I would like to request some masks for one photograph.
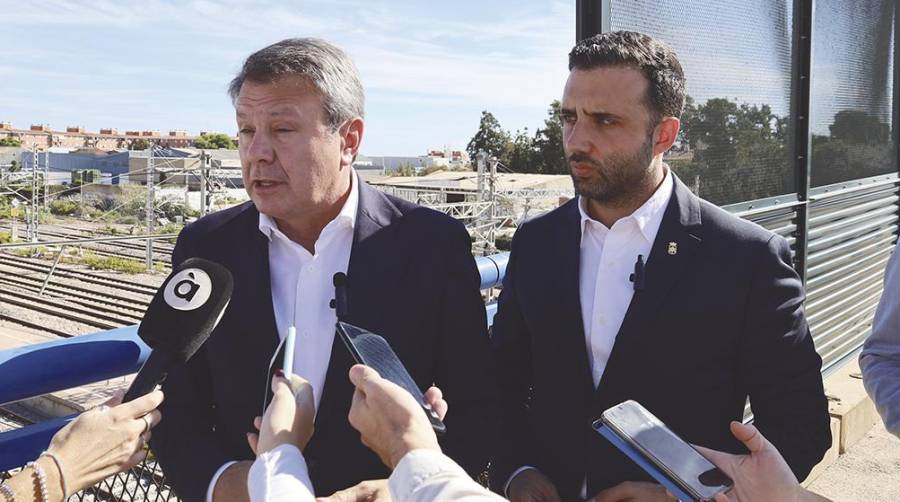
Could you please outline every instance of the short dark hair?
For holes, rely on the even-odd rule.
[[[313,38],[294,38],[283,40],[255,52],[246,59],[240,71],[230,83],[228,93],[235,104],[244,81],[259,83],[270,83],[281,78],[299,76],[306,78],[322,95],[328,124],[334,130],[347,120],[364,116],[364,93],[358,71],[349,56],[339,48],[324,40]]]
[[[643,74],[649,83],[645,102],[650,112],[651,126],[655,126],[664,117],[669,116],[680,118],[685,104],[685,79],[681,65],[674,50],[668,45],[642,33],[627,31],[617,31],[598,34],[577,43],[569,54],[569,70],[577,69],[588,70],[600,67],[620,66],[636,68]]]

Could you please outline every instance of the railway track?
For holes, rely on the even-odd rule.
[[[6,272],[0,275],[0,283],[16,287],[26,292],[29,298],[44,298],[61,300],[98,313],[102,315],[108,315],[112,319],[118,319],[131,324],[139,322],[144,312],[139,308],[132,308],[120,307],[113,301],[99,299],[66,290],[67,289],[48,285],[42,296],[36,296],[40,293],[41,285],[20,277],[10,277]]]
[[[88,249],[93,253],[100,256],[128,258],[140,261],[145,259],[146,245],[140,243],[128,241],[122,241],[113,243],[98,243],[78,244],[81,248]],[[66,231],[48,229],[49,225],[44,225],[39,231],[39,241],[34,245],[41,246],[41,240],[58,240],[101,237],[114,237],[114,235],[104,234],[92,230],[67,227],[63,227]],[[163,241],[154,240],[153,244],[154,254],[154,261],[170,264],[173,245]],[[10,224],[3,224],[4,229],[9,230]],[[70,233],[72,231],[81,233]]]
[[[76,286],[52,278],[44,289],[44,293],[53,294],[63,297],[85,301],[95,305],[104,306],[114,306],[126,311],[142,314],[150,300],[143,300],[107,293],[100,292]],[[39,293],[43,284],[43,280],[35,276],[7,270],[0,270],[0,282],[16,286]]]
[[[53,299],[38,297],[32,294],[7,289],[0,292],[0,303],[9,304],[37,312],[72,321],[105,330],[113,329],[133,324],[133,320],[100,312],[95,310],[73,305],[68,302],[63,302]]]
[[[46,231],[40,230],[38,235],[46,235],[66,239],[88,238],[99,237],[116,237],[116,234],[103,233],[86,229],[79,229],[72,227],[60,227],[67,231],[63,232],[56,230]],[[153,245],[154,253],[167,254],[171,254],[175,245],[167,243],[165,239],[154,239]],[[122,241],[115,245],[138,251],[144,251],[147,247],[141,243],[126,241]],[[77,234],[73,233],[68,233],[70,231],[81,232]]]
[[[151,296],[155,294],[157,286],[149,285],[97,275],[82,271],[76,270],[63,266],[57,266],[54,275],[61,277],[73,278],[83,282],[99,285],[136,293],[146,294]],[[10,265],[29,270],[46,273],[50,271],[51,264],[37,260],[9,255],[0,255],[0,264]]]
[[[94,330],[107,330],[139,323],[156,290],[157,286],[107,277],[62,266],[58,266],[44,288],[43,295],[39,295],[50,270],[50,264],[37,260],[0,254],[0,304],[8,306],[0,314],[0,318],[34,329],[62,337],[69,337]],[[51,321],[57,318],[66,322]],[[49,319],[44,323],[40,322],[44,318]]]

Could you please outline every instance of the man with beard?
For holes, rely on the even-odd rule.
[[[814,348],[803,311],[804,287],[791,265],[791,253],[786,240],[694,196],[661,159],[677,138],[685,96],[684,74],[672,48],[647,36],[629,31],[601,34],[578,43],[569,55],[570,72],[561,105],[564,146],[578,198],[521,226],[515,235],[492,335],[500,370],[503,433],[496,452],[492,479],[513,501],[574,500],[594,496],[599,500],[666,499],[665,491],[590,428],[605,409],[631,398],[641,403],[687,441],[719,450],[746,453],[728,430],[731,420],[741,420],[749,397],[757,428],[781,451],[797,478],[803,480],[831,444],[828,410],[820,374],[821,360]]]

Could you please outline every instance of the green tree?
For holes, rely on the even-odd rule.
[[[880,120],[877,116],[858,110],[842,110],[835,114],[833,123],[830,127],[831,136],[812,135],[812,158],[811,180],[814,186],[825,185],[883,174],[896,171],[896,160],[890,140],[890,126]]]
[[[146,150],[150,147],[150,143],[145,139],[141,138],[133,139],[129,145],[129,150]]]
[[[415,167],[411,164],[407,162],[404,162],[399,165],[397,170],[391,175],[398,176],[402,176],[407,177],[416,176],[416,171]]]
[[[548,116],[545,120],[544,127],[537,130],[535,135],[533,147],[534,152],[533,161],[535,172],[547,174],[568,174],[569,170],[563,147],[562,128],[560,113],[560,100],[553,100],[548,111]]]
[[[17,172],[21,170],[21,166],[18,162],[17,160],[13,159],[10,164],[9,172]]]
[[[863,111],[853,110],[843,110],[835,113],[833,124],[829,126],[832,139],[842,140],[852,144],[882,144],[890,141],[890,128],[888,124],[884,123],[877,117]]]
[[[699,105],[688,97],[682,118],[682,141],[687,144],[690,155],[683,155],[673,152],[669,161],[676,173],[690,185],[699,182],[701,196],[717,204],[749,200],[793,191],[792,173],[786,149],[787,119],[774,114],[769,105],[739,104],[724,98],[713,98]]]
[[[507,141],[504,151],[499,160],[505,166],[509,169],[515,172],[534,172],[533,166],[534,148],[533,149],[534,140],[529,136],[527,127],[522,131],[517,131],[515,135]]]
[[[421,170],[418,174],[420,176],[426,176],[433,173],[447,169],[445,166],[435,164]]]
[[[0,147],[21,147],[21,141],[17,139],[9,137],[0,138]]]
[[[203,149],[226,149],[233,150],[237,148],[231,137],[223,133],[208,133],[208,134],[201,136],[194,140],[194,148]]]
[[[489,111],[482,111],[478,130],[468,144],[466,149],[474,165],[478,153],[483,150],[487,153],[489,157],[496,157],[502,160],[502,158],[507,150],[510,139],[509,134],[502,129],[498,120]]]

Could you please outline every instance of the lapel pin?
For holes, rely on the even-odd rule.
[[[669,242],[668,245],[668,254],[671,255],[676,255],[677,253],[677,243],[675,242]]]

